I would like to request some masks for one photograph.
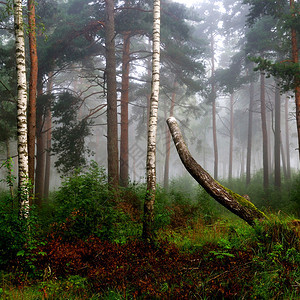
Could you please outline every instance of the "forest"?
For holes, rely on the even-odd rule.
[[[299,59],[300,37],[300,4],[298,0],[152,0],[0,0],[0,299],[300,299],[300,72]]]

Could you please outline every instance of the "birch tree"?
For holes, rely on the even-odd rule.
[[[14,6],[14,22],[15,44],[16,61],[17,83],[17,120],[18,142],[18,183],[20,207],[25,216],[28,212],[29,199],[28,186],[28,159],[27,136],[27,89],[26,74],[25,51],[24,30],[23,25],[22,4],[22,0],[14,0],[13,4]]]
[[[174,117],[170,117],[167,121],[174,143],[181,160],[183,164],[187,170],[191,175],[206,191],[210,195],[218,202],[226,208],[245,221],[250,225],[254,225],[256,220],[262,220],[267,218],[265,214],[259,210],[248,200],[248,196],[241,196],[228,189],[220,184],[207,173],[194,159],[190,153],[183,139],[182,134]]]
[[[153,7],[153,27],[152,72],[151,90],[150,107],[150,113],[148,127],[147,152],[146,168],[147,184],[147,189],[144,207],[143,235],[144,239],[152,242],[153,238],[154,207],[156,186],[156,141],[157,123],[158,103],[160,80],[160,0],[154,0]]]

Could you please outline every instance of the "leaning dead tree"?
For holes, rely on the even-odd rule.
[[[248,224],[253,225],[255,224],[255,220],[261,220],[266,218],[265,214],[256,208],[254,204],[249,201],[244,197],[239,195],[228,189],[220,184],[209,175],[194,159],[190,153],[183,139],[182,135],[175,118],[170,116],[167,121],[172,137],[178,153],[182,162],[187,170],[193,177],[206,191],[209,194],[217,201],[226,208],[242,219],[246,221]]]

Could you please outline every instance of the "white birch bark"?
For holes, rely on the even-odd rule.
[[[24,30],[23,25],[22,4],[22,0],[14,0],[14,23],[16,60],[17,82],[17,120],[18,142],[18,183],[20,196],[19,201],[20,199],[21,210],[25,216],[27,215],[29,206],[28,181],[28,159],[27,136],[27,88],[26,75],[25,52]]]
[[[248,196],[241,196],[230,190],[221,185],[215,180],[196,162],[190,153],[183,139],[182,134],[174,117],[170,117],[167,121],[174,143],[181,160],[183,164],[187,170],[193,177],[206,191],[209,194],[217,201],[226,208],[242,219],[246,221],[249,225],[254,225],[256,220],[261,220],[267,218],[264,213],[259,210],[249,201]]]
[[[147,178],[147,193],[145,201],[144,210],[144,221],[143,236],[147,239],[151,239],[152,231],[152,225],[154,217],[153,213],[154,207],[156,184],[156,143],[157,121],[158,103],[160,80],[160,0],[154,0],[153,9],[153,42],[152,65],[152,80],[151,87],[150,110],[148,129],[147,156],[146,168]]]

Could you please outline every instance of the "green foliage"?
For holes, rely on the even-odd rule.
[[[142,226],[130,218],[130,215],[118,208],[120,200],[116,199],[116,193],[108,189],[106,174],[104,168],[100,168],[93,161],[87,171],[81,172],[78,170],[72,175],[65,180],[59,190],[55,193],[53,207],[54,211],[52,213],[57,224],[56,228],[59,234],[63,235],[65,239],[82,238],[86,238],[93,235],[106,239],[110,239],[120,243],[124,243],[128,237],[139,235]]]
[[[55,119],[54,123],[57,125],[53,131],[53,141],[51,151],[52,153],[57,155],[57,159],[55,163],[55,166],[59,172],[66,174],[70,174],[76,169],[86,164],[85,154],[89,152],[85,145],[84,138],[90,134],[89,121],[85,119],[78,121],[77,115],[81,100],[67,92],[65,92],[59,96],[53,108],[53,116]]]
[[[269,60],[258,57],[249,58],[254,62],[258,64],[254,70],[259,70],[267,72],[267,77],[273,76],[279,79],[279,83],[285,93],[286,91],[294,90],[296,86],[300,79],[300,67],[299,63],[294,63],[291,61],[273,62]]]
[[[293,201],[298,209],[298,217],[300,217],[300,174],[297,174],[294,178],[293,183],[292,181],[291,192],[291,201]]]
[[[283,0],[243,0],[243,3],[251,5],[250,6],[250,10],[248,16],[248,22],[249,24],[253,24],[256,20],[264,16],[269,15],[273,16],[277,18],[281,16],[282,16],[283,13],[287,11],[288,7],[287,5],[287,1]]]
[[[26,241],[27,221],[23,219],[19,218],[19,210],[17,202],[13,199],[6,193],[2,192],[0,200],[0,216],[1,214],[0,223],[0,266],[2,267],[9,263],[13,259],[15,258],[17,253],[22,250],[24,245]]]
[[[7,299],[19,297],[85,299],[125,299],[148,298],[189,299],[193,297],[231,299],[235,298],[258,299],[287,298],[296,299],[300,292],[297,286],[299,278],[299,234],[297,222],[283,214],[273,215],[267,220],[252,227],[241,220],[226,215],[222,209],[200,189],[186,178],[173,179],[168,192],[158,186],[155,224],[159,239],[155,245],[149,245],[138,239],[141,234],[142,206],[146,190],[144,184],[131,184],[128,188],[120,189],[118,194],[109,191],[105,171],[93,163],[86,171],[78,172],[65,179],[60,189],[55,193],[52,205],[47,208],[49,213],[42,217],[50,219],[47,224],[57,222],[48,229],[48,235],[42,234],[34,216],[30,228],[34,228],[36,235],[29,238],[14,251],[13,270],[18,269],[18,276],[1,274],[2,289],[0,293],[2,299]],[[10,277],[12,282],[22,283],[26,281],[32,284],[34,279],[34,289],[27,285],[22,289],[15,289],[8,283]],[[45,226],[45,220],[41,220]]]

